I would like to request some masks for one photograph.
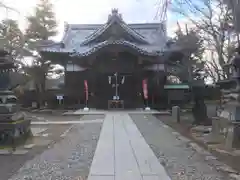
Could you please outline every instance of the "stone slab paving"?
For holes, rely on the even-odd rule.
[[[164,166],[172,180],[230,180],[229,174],[219,170],[218,171],[219,167],[224,167],[224,164],[220,162],[215,158],[208,152],[202,149],[198,150],[192,147],[192,142],[186,138],[182,137],[179,133],[174,132],[174,130],[167,126],[163,124],[160,120],[155,117],[151,115],[131,115],[131,117],[135,123],[145,139],[147,143],[148,143],[161,164]],[[208,160],[205,158],[208,157]]]
[[[158,160],[148,145],[132,120],[127,113],[123,112],[119,112],[115,113],[111,112],[106,115],[98,144],[92,164],[88,179],[89,180],[102,180],[100,179],[112,180],[170,180],[170,179],[163,167]]]
[[[121,110],[117,111],[118,110],[114,111],[115,110],[110,111],[112,113],[121,113],[125,112],[123,113],[134,114],[170,114],[170,112],[168,111],[163,111],[153,110],[155,109],[149,110],[137,109],[135,110],[123,110],[125,111]],[[72,112],[66,112],[62,114],[65,115],[86,115],[90,114],[93,115],[108,114],[109,112],[109,111],[105,110],[101,110],[91,109],[89,111],[85,111],[82,109],[77,110]]]
[[[9,180],[83,180],[87,178],[96,147],[100,132],[102,123],[86,123],[84,124],[75,124],[62,140],[53,145],[46,150],[42,153],[36,156],[32,159],[26,162]],[[2,180],[8,180],[4,179],[0,178]]]
[[[113,151],[114,153],[114,148],[113,123],[112,116],[108,115],[107,115],[104,121],[103,126],[101,132],[100,139],[97,146],[91,168],[90,174],[94,176],[96,175],[107,176],[113,176],[114,174],[114,156]]]

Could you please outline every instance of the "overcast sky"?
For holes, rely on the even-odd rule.
[[[158,22],[154,18],[156,14],[157,10],[156,2],[162,0],[52,0],[55,6],[55,10],[57,19],[59,26],[59,31],[62,32],[64,22],[73,23],[105,23],[107,19],[108,14],[110,13],[112,8],[118,8],[120,13],[122,13],[125,22],[132,23]],[[6,4],[17,9],[20,13],[20,14],[3,11],[1,8],[0,14],[0,18],[3,18],[7,16],[11,17],[20,21],[23,28],[25,25],[25,17],[33,12],[33,8],[39,0],[3,0]],[[171,13],[168,13],[168,30],[170,34],[176,26],[176,16],[171,15]],[[57,40],[61,37],[61,33],[59,33]]]

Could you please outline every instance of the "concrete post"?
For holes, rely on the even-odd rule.
[[[180,122],[180,107],[176,106],[173,106],[172,109],[172,118],[178,122],[179,124]]]
[[[212,131],[211,132],[213,136],[217,139],[221,136],[221,129],[219,117],[212,117]]]

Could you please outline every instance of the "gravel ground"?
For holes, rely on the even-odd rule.
[[[21,166],[27,161],[33,159],[36,155],[41,154],[44,150],[48,148],[49,144],[51,145],[52,144],[61,140],[62,139],[60,136],[64,131],[70,127],[70,125],[47,125],[43,126],[35,125],[30,127],[35,128],[44,128],[48,129],[42,133],[44,134],[48,133],[48,136],[46,137],[39,136],[35,137],[35,136],[27,140],[25,144],[34,144],[36,145],[32,148],[27,150],[29,152],[23,155],[0,155],[0,161],[3,166],[0,169],[1,180],[5,180],[9,178],[15,173],[16,173]],[[16,149],[23,149],[22,145]]]
[[[82,116],[78,115],[80,116],[66,116],[58,115],[44,114],[30,113],[26,113],[28,117],[29,117],[33,120],[31,121],[46,121],[44,120],[53,121],[71,121],[80,120]]]
[[[94,154],[97,143],[99,136],[102,124],[100,123],[93,123],[89,124],[76,124],[66,137],[61,141],[55,144],[51,148],[46,150],[41,154],[37,156],[33,159],[26,162],[23,166],[10,180],[73,180],[84,180],[88,175],[89,170]],[[2,180],[8,180],[6,179],[1,179]]]
[[[145,116],[139,115],[131,115],[132,118],[136,124],[148,144],[149,144],[156,156],[166,169],[170,177],[174,180],[230,180],[227,174],[218,171],[211,165],[205,160],[205,157],[194,150],[189,146],[189,142],[183,139],[177,139],[172,129],[163,124],[160,120],[153,116],[149,115]],[[214,158],[210,156],[209,158]]]
[[[161,116],[157,116],[157,118],[161,119],[163,123],[169,126],[173,129],[175,130],[185,137],[189,138],[190,139],[205,149],[208,149],[207,145],[202,141],[201,140],[197,140],[194,138],[193,137],[190,131],[191,131],[192,126],[193,118],[191,114],[185,113],[187,114],[182,115],[181,118],[181,123],[177,123],[171,116],[164,116],[166,117]],[[223,162],[233,168],[238,172],[240,172],[240,156],[236,156],[232,155],[231,157],[228,153],[225,153],[219,152],[214,149],[210,149],[210,152],[215,156],[222,162]]]
[[[79,120],[80,121],[91,120],[104,119],[105,115],[89,115],[67,116],[58,115],[44,114],[30,113],[26,113],[28,117],[31,117],[33,122],[40,121],[75,121]]]

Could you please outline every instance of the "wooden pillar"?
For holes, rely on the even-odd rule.
[[[138,95],[137,93],[137,108],[143,108],[145,103],[144,100],[143,96],[142,81],[144,77],[144,70],[139,68],[139,66],[137,70],[135,73],[135,77],[137,80],[137,87],[136,87]],[[142,65],[143,60],[141,59],[139,61]]]
[[[154,100],[154,93],[152,93],[152,107],[154,108],[155,107]]]

